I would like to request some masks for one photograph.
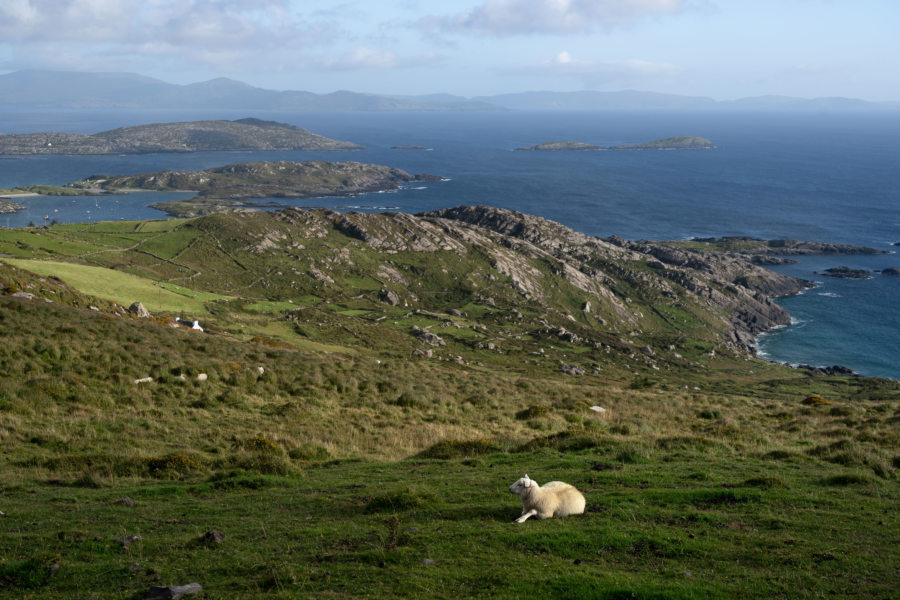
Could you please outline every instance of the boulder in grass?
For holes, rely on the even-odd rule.
[[[151,314],[144,306],[141,302],[135,302],[128,307],[128,312],[135,316],[139,318],[146,319],[150,318]]]
[[[191,583],[181,586],[152,586],[145,596],[146,600],[177,600],[187,595],[196,594],[202,592],[202,586],[198,583]]]

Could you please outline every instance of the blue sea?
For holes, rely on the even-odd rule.
[[[296,124],[319,134],[363,144],[367,149],[353,152],[249,152],[96,156],[0,157],[0,188],[31,184],[62,184],[94,174],[138,173],[166,169],[200,169],[243,161],[324,159],[364,161],[443,176],[449,181],[415,184],[396,192],[293,202],[299,206],[328,206],[342,209],[420,211],[467,204],[500,206],[552,219],[589,235],[662,240],[731,235],[838,242],[898,251],[900,239],[900,111],[837,112],[633,112],[283,113],[220,111],[4,111],[0,112],[0,132],[9,134],[42,131],[93,133],[121,126],[181,120],[255,117]],[[845,365],[864,375],[900,378],[900,278],[875,274],[868,280],[831,279],[817,274],[827,268],[844,265],[873,271],[900,266],[900,254],[870,256],[802,257],[798,264],[778,267],[780,271],[817,282],[816,288],[778,301],[790,311],[795,324],[760,336],[759,352],[770,360],[822,366]],[[19,227],[32,223],[164,218],[165,214],[145,206],[161,197],[159,193],[136,193],[98,198],[29,198],[18,201],[28,209],[13,215],[0,215],[0,226]],[[706,136],[719,146],[713,150],[558,153],[512,152],[514,148],[555,140],[576,140],[604,146],[641,142],[679,135]],[[432,150],[392,150],[397,145],[421,145]]]

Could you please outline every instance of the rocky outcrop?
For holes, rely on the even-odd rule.
[[[789,264],[790,261],[780,258],[786,256],[815,255],[853,255],[886,254],[891,252],[869,247],[835,243],[801,241],[790,239],[780,239],[766,240],[745,236],[728,236],[724,237],[692,238],[691,243],[706,245],[711,249],[739,254],[746,257],[756,264]]]
[[[678,298],[692,298],[721,316],[726,343],[743,351],[753,351],[755,336],[773,327],[790,324],[790,316],[784,309],[772,301],[771,297],[798,293],[812,283],[773,272],[726,253],[673,248],[664,244],[641,241],[631,242],[617,238],[600,239],[578,233],[560,224],[537,217],[503,209],[479,206],[464,206],[421,214],[422,217],[452,220],[502,234],[502,246],[515,249],[520,259],[509,258],[508,263],[529,263],[521,260],[522,256],[538,258],[556,264],[555,271],[581,290],[593,295],[613,308],[615,318],[626,323],[637,324],[641,316],[618,291],[624,279],[631,287],[668,302]]]
[[[145,307],[141,302],[135,302],[129,306],[127,310],[128,312],[138,318],[147,319],[151,317],[151,314]]]
[[[414,336],[415,336],[421,341],[432,346],[438,347],[445,346],[446,342],[439,336],[431,332],[426,329],[415,326],[413,326],[411,330]]]
[[[871,279],[872,277],[871,271],[863,269],[855,269],[845,266],[840,266],[838,267],[828,268],[821,272],[817,272],[817,274],[833,278],[854,279]]]
[[[24,206],[11,202],[3,200],[0,200],[0,214],[8,214],[16,212],[20,210],[24,209]]]

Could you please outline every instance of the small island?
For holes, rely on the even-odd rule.
[[[678,150],[709,149],[716,148],[715,144],[706,138],[691,136],[678,136],[632,145],[602,146],[573,141],[563,141],[547,142],[528,147],[516,148],[515,151],[590,151],[613,150]]]
[[[528,147],[516,148],[515,151],[550,151],[554,152],[567,151],[595,151],[608,149],[608,148],[581,142],[569,141],[554,141],[552,142],[547,142]]]
[[[817,273],[828,277],[850,279],[872,279],[871,271],[863,269],[855,269],[845,266],[840,266],[826,269],[823,271]]]
[[[21,155],[70,154],[77,155],[133,154],[214,151],[297,150],[338,151],[363,149],[360,145],[317,135],[297,126],[252,118],[233,121],[222,120],[162,123],[120,128],[91,135],[53,132],[9,135],[0,135],[0,154]]]
[[[394,190],[409,182],[426,181],[441,181],[441,177],[425,174],[414,175],[400,169],[368,163],[315,161],[300,162],[280,161],[241,163],[199,171],[164,171],[134,175],[95,175],[69,184],[64,188],[78,194],[108,194],[133,190],[166,191],[194,191],[198,195],[191,199],[157,203],[150,205],[173,216],[183,217],[267,207],[284,206],[276,202],[258,200],[277,198],[314,198],[330,196],[351,196],[364,193]]]

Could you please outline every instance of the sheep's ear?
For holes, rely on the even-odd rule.
[[[527,473],[524,478],[524,486],[526,487],[530,487],[532,484],[532,480],[528,477]]]

